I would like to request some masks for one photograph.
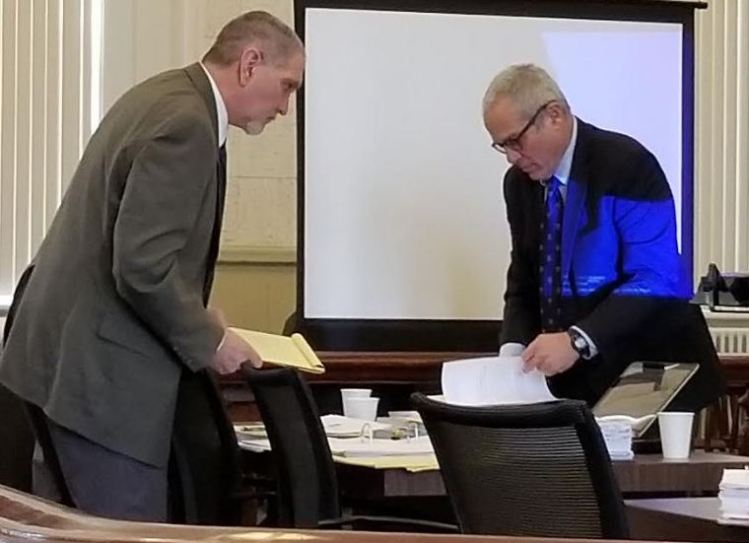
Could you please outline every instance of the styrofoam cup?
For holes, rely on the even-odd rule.
[[[689,457],[693,421],[694,417],[694,413],[684,412],[662,412],[658,414],[658,420],[662,447],[663,457],[670,459],[685,459]]]
[[[369,421],[374,421],[376,420],[379,398],[373,397],[350,397],[343,401],[344,416]]]
[[[372,389],[366,388],[341,388],[341,394],[342,400],[352,397],[370,397],[372,393]]]

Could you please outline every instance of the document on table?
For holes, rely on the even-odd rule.
[[[473,406],[488,405],[534,403],[557,400],[549,390],[544,375],[535,370],[527,373],[523,373],[523,360],[519,357],[506,357],[496,356],[447,362],[442,366],[442,388],[444,399],[447,403]]]

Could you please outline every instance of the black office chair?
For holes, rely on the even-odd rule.
[[[32,483],[31,470],[34,445],[34,436],[25,411],[23,402],[15,394],[0,384],[0,444],[0,484],[25,492],[30,493]]]
[[[5,387],[0,384],[0,442],[4,446],[0,446],[0,484],[26,492],[32,492],[32,459],[35,439],[23,401]],[[15,313],[25,286],[29,279],[33,266],[29,266],[22,275],[15,290],[13,300],[6,317],[2,339],[3,345],[7,339],[11,329]]]
[[[170,498],[170,520],[174,523],[234,526],[242,524],[243,504],[249,501],[267,500],[274,497],[270,480],[247,476],[241,468],[240,453],[233,426],[226,411],[217,383],[212,375],[205,371],[196,373],[184,372],[180,385],[173,434],[169,476]]]
[[[475,407],[464,407],[431,400],[418,392],[411,396],[412,404],[420,413],[436,452],[444,482],[463,533],[519,536],[628,539],[628,529],[623,502],[600,431],[591,412],[584,402],[568,400],[526,405]]]
[[[348,526],[371,529],[395,529],[428,532],[457,532],[457,526],[424,520],[382,516],[344,515],[341,507],[335,467],[317,407],[307,384],[296,371],[289,368],[257,370],[245,366],[244,371],[253,393],[265,426],[272,449],[271,453],[276,469],[279,525],[283,527],[308,528],[334,528]]]
[[[45,464],[49,471],[55,485],[59,498],[59,503],[66,506],[74,508],[77,507],[75,503],[64,476],[60,465],[59,458],[53,444],[46,416],[41,408],[29,402],[24,402],[27,414],[32,426],[34,435],[43,455]]]

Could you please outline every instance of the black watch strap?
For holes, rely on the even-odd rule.
[[[590,347],[589,343],[581,333],[573,328],[570,328],[567,332],[570,337],[571,344],[572,348],[576,351],[581,358],[585,359],[589,359],[591,354]]]

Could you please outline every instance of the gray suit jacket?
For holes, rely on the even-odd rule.
[[[179,382],[182,370],[196,372],[207,367],[220,341],[223,329],[205,311],[205,295],[210,289],[223,203],[223,176],[218,174],[217,111],[209,80],[198,63],[183,69],[166,72],[143,82],[123,95],[107,114],[87,146],[59,210],[35,258],[35,269],[20,302],[0,363],[0,382],[26,400],[42,407],[52,420],[110,449],[149,464],[163,466],[167,464]]]

